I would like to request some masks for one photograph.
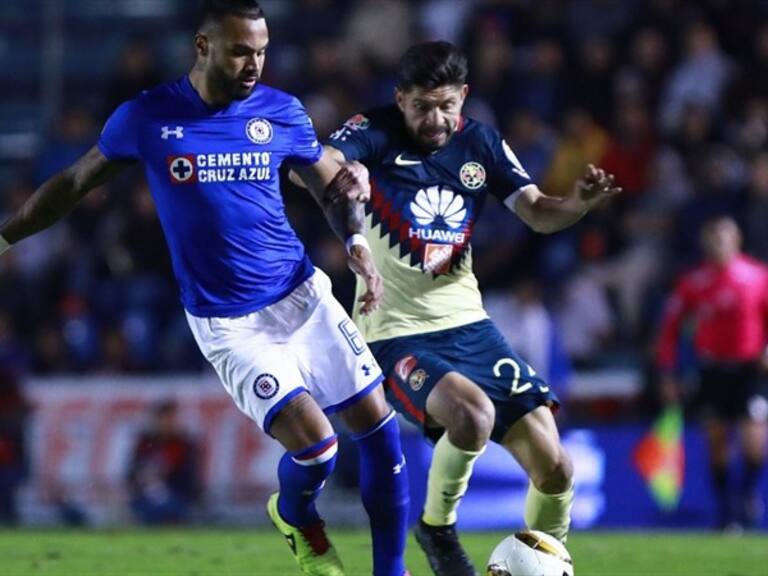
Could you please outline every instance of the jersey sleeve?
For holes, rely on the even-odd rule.
[[[491,151],[492,157],[489,183],[491,192],[509,208],[513,209],[514,203],[521,190],[527,186],[534,185],[534,183],[510,147],[499,134],[494,132],[491,138]]]
[[[140,114],[139,106],[136,100],[130,100],[119,106],[113,113],[105,124],[98,142],[98,147],[108,160],[138,160],[140,156],[138,141],[139,131],[142,124]]]
[[[325,144],[337,149],[343,153],[347,161],[359,161],[363,162],[377,158],[382,147],[382,133],[373,126],[370,118],[363,114],[358,114],[348,119],[341,127],[330,135]]]
[[[287,158],[288,163],[306,165],[314,164],[319,161],[322,155],[322,150],[311,120],[302,104],[295,98],[290,120],[291,130],[291,151]]]

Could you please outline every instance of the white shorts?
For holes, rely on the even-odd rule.
[[[302,391],[307,391],[327,414],[347,407],[375,389],[384,379],[380,368],[358,330],[343,308],[332,295],[330,278],[317,268],[314,274],[285,298],[267,307],[245,316],[229,318],[199,318],[187,313],[188,322],[199,347],[206,358],[214,367],[225,388],[241,411],[251,418],[268,434],[272,420],[282,406]]]

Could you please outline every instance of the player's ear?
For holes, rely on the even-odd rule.
[[[462,101],[464,101],[468,95],[469,91],[469,86],[468,84],[464,84],[461,89],[461,93]]]
[[[209,47],[209,42],[208,38],[204,33],[198,32],[195,37],[195,42],[196,52],[198,56],[204,57],[208,57]]]
[[[403,91],[397,86],[394,91],[395,101],[397,105],[401,112],[405,112],[405,101],[404,103],[405,97]]]

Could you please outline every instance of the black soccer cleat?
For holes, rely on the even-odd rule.
[[[415,528],[414,533],[416,539],[426,555],[430,566],[436,576],[479,576],[469,558],[459,542],[455,524],[443,526],[431,526],[420,520]]]

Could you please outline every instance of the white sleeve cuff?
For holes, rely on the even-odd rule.
[[[508,196],[503,202],[508,209],[513,213],[517,214],[515,207],[517,200],[526,190],[532,186],[536,186],[533,184],[529,184],[522,187]]]
[[[347,239],[345,244],[347,253],[350,254],[353,246],[361,246],[366,248],[370,253],[370,246],[365,236],[361,234],[354,234]]]

